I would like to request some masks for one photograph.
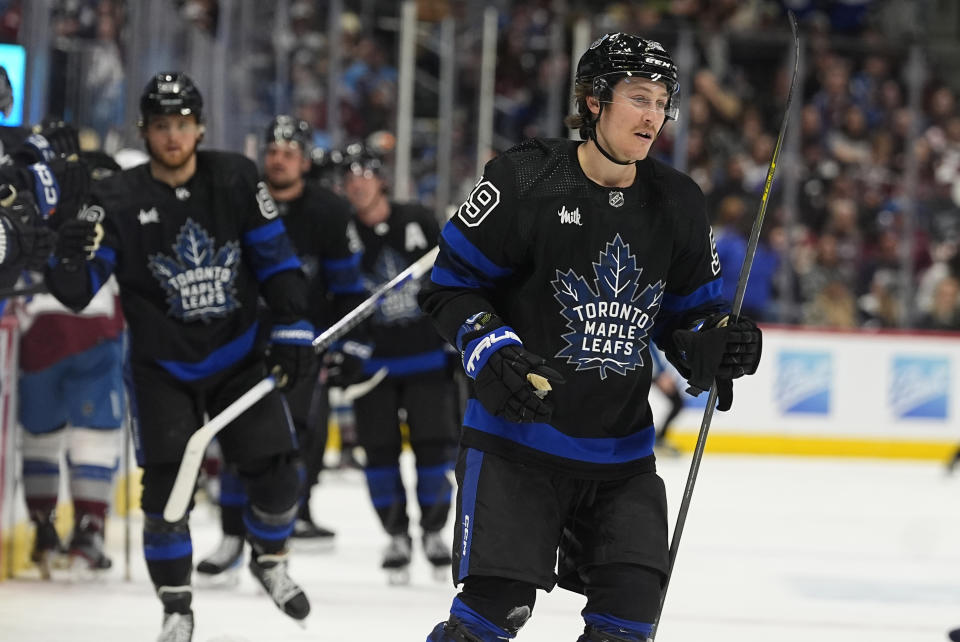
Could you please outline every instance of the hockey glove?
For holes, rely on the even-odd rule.
[[[329,386],[343,388],[363,380],[364,376],[365,363],[372,356],[372,346],[356,341],[348,340],[332,348],[323,355],[323,362],[326,373],[326,381]]]
[[[673,360],[681,374],[686,378],[689,385],[687,392],[694,395],[709,389],[715,379],[718,386],[718,399],[717,410],[727,411],[732,405],[732,379],[756,373],[762,350],[762,333],[753,321],[743,316],[733,323],[729,323],[729,315],[725,313],[712,315],[696,323],[691,330],[674,330],[672,337],[678,361]]]
[[[28,192],[18,192],[11,185],[0,185],[0,218],[2,222],[0,250],[0,263],[7,265],[19,264],[30,270],[42,270],[54,248],[56,235],[40,221],[35,203]]]
[[[316,373],[319,365],[317,357],[312,345],[315,335],[314,327],[310,322],[304,320],[288,324],[275,324],[271,330],[270,343],[267,350],[266,361],[269,371],[276,379],[278,388],[292,388],[298,381],[308,379]]]
[[[547,397],[552,384],[562,384],[566,382],[561,374],[548,366],[543,358],[525,350],[516,332],[491,313],[480,313],[469,317],[458,333],[457,344],[461,351],[466,374],[475,381],[475,395],[483,407],[490,413],[515,423],[549,422],[553,411],[553,401]]]
[[[93,257],[100,245],[104,233],[99,223],[76,219],[69,219],[57,231],[57,238],[54,249],[54,255],[65,263],[81,263],[88,259]]]

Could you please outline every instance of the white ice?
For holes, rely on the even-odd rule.
[[[664,642],[945,642],[947,630],[960,626],[960,479],[948,477],[936,463],[720,456],[708,454],[703,460],[657,640]],[[231,591],[195,590],[196,642],[338,641],[345,640],[423,641],[434,625],[444,619],[455,591],[450,583],[437,583],[421,554],[414,561],[410,586],[390,587],[378,566],[384,541],[360,475],[356,473],[326,473],[312,505],[319,522],[337,529],[337,547],[331,554],[294,553],[290,572],[307,590],[314,608],[305,630],[281,614],[244,571],[241,586]],[[4,641],[103,642],[156,639],[162,612],[151,588],[139,546],[140,519],[133,518],[132,582],[123,581],[123,521],[112,519],[107,543],[116,565],[110,576],[98,584],[72,584],[60,577],[45,583],[34,573],[0,584],[0,639]],[[539,595],[533,618],[517,637],[521,642],[575,641],[581,630],[582,598],[559,590]],[[201,505],[192,516],[195,559],[211,550],[219,537],[215,512]],[[678,508],[690,458],[685,456],[658,462],[668,488],[672,515]]]

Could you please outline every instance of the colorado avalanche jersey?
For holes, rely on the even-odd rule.
[[[350,203],[342,197],[312,181],[308,181],[301,195],[294,199],[276,203],[286,229],[309,280],[310,318],[318,330],[329,326],[363,301],[365,293],[360,270],[362,245],[358,237]]]
[[[374,347],[372,358],[364,365],[366,373],[371,374],[386,366],[390,376],[408,376],[446,368],[450,356],[430,319],[423,314],[418,304],[417,298],[421,285],[418,280],[411,280],[387,293],[371,319],[368,328]],[[364,248],[362,264],[364,280],[368,291],[372,292],[392,279],[436,245],[440,232],[438,223],[432,212],[420,205],[391,203],[389,219],[371,227],[358,223],[357,228]]]
[[[479,183],[442,231],[439,255],[420,302],[448,341],[455,343],[457,332],[468,317],[482,311],[496,312],[516,332],[526,349],[544,358],[567,379],[550,394],[555,407],[551,423],[511,423],[488,412],[476,399],[470,399],[465,413],[462,444],[509,457],[539,460],[554,467],[589,476],[608,477],[653,469],[652,449],[655,434],[647,398],[651,379],[650,341],[664,335],[663,346],[673,329],[726,306],[721,297],[720,272],[701,191],[689,177],[651,158],[638,163],[636,181],[628,188],[606,188],[586,178],[577,159],[577,141],[533,139],[488,162]]]
[[[251,352],[257,339],[257,301],[261,291],[275,314],[292,319],[304,318],[306,300],[300,266],[276,208],[264,184],[258,184],[256,165],[239,154],[205,151],[197,153],[196,172],[186,183],[175,188],[154,179],[146,163],[94,184],[91,204],[81,216],[101,218],[105,234],[97,253],[77,279],[56,264],[47,270],[47,282],[55,296],[75,309],[82,307],[112,273],[119,283],[123,310],[131,333],[131,357],[136,361],[154,361],[179,380],[190,381],[206,377],[237,363]]]

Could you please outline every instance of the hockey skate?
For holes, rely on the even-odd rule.
[[[335,532],[316,524],[310,519],[306,519],[298,517],[294,524],[294,529],[291,537],[291,541],[294,547],[298,550],[316,552],[327,552],[333,550],[335,539]]]
[[[406,534],[392,535],[388,545],[384,551],[382,564],[382,568],[386,570],[388,575],[388,584],[393,585],[407,585],[410,581],[409,567],[411,559],[411,538]]]
[[[156,642],[191,642],[194,626],[193,614],[190,606],[192,599],[192,594],[188,587],[160,587],[158,594],[164,606],[162,630]]]
[[[310,612],[310,604],[303,590],[289,576],[287,572],[287,552],[282,552],[277,554],[269,554],[251,555],[249,566],[251,572],[279,608],[294,620],[304,620]]]
[[[423,534],[422,543],[425,555],[433,568],[433,573],[434,579],[441,582],[450,580],[450,567],[452,563],[451,550],[450,544],[442,535],[438,530],[434,532],[426,532]]]
[[[59,564],[65,551],[53,523],[52,518],[37,520],[36,525],[36,534],[31,559],[39,568],[42,578],[46,580],[51,579],[51,569]]]
[[[210,588],[232,588],[238,585],[240,580],[239,571],[243,561],[244,540],[241,536],[231,535],[224,535],[217,549],[211,554],[201,561],[196,566],[198,585]]]
[[[70,568],[75,579],[81,580],[88,579],[108,570],[112,567],[112,561],[104,552],[103,524],[99,518],[91,515],[84,515],[79,522],[70,541],[69,548]]]

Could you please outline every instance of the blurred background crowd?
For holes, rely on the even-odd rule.
[[[255,141],[273,114],[291,112],[313,124],[319,152],[375,136],[389,149],[399,118],[406,118],[412,149],[402,192],[443,214],[465,196],[478,175],[478,161],[531,136],[568,136],[561,122],[569,105],[569,83],[578,29],[590,40],[607,31],[628,31],[662,41],[682,71],[682,118],[667,126],[655,149],[658,156],[692,175],[706,195],[731,298],[786,103],[794,56],[786,9],[795,11],[801,27],[800,79],[790,125],[744,308],[758,320],[832,328],[895,328],[960,330],[960,65],[960,8],[956,2],[929,0],[655,0],[631,2],[560,0],[420,0],[414,3],[383,0],[281,0],[265,3],[243,0],[0,0],[0,40],[27,46],[29,103],[23,117],[30,123],[52,115],[83,129],[83,145],[111,153],[137,145],[135,101],[150,74],[162,68],[180,68],[194,76],[210,105],[207,145],[258,154]],[[482,73],[485,17],[496,8],[492,133],[486,148],[477,125],[484,96]],[[404,4],[417,5],[412,113],[400,114],[402,11]],[[448,52],[455,52],[451,85],[443,70]],[[443,95],[453,96],[452,111],[443,111]],[[445,143],[453,151],[448,163],[439,153]]]

